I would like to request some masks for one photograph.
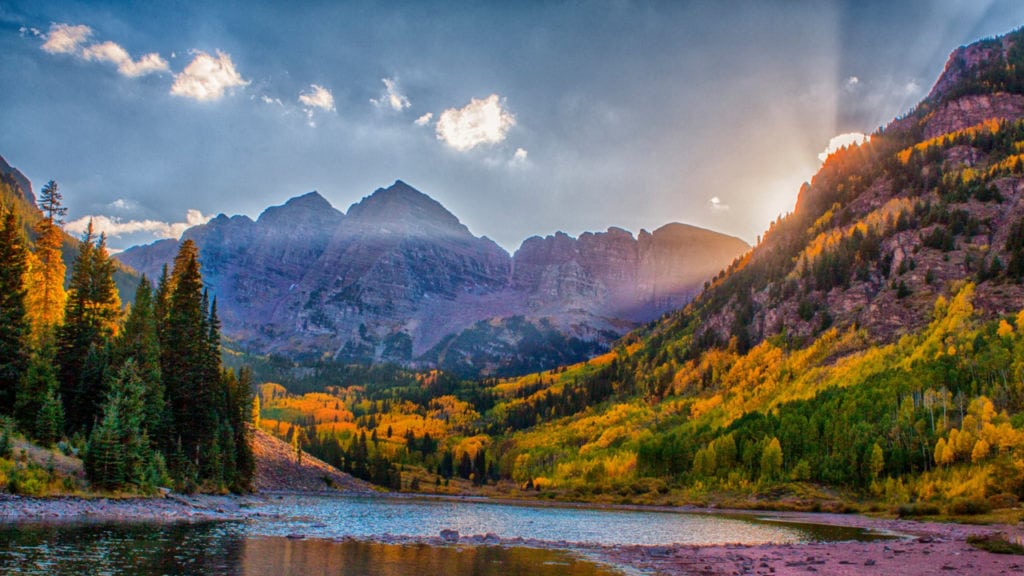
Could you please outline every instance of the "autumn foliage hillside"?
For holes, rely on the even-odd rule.
[[[563,498],[652,502],[706,502],[734,496],[776,502],[781,495],[803,504],[841,494],[907,511],[924,510],[973,513],[1014,506],[1024,495],[1024,30],[956,50],[930,96],[907,115],[874,133],[869,142],[834,153],[800,191],[795,210],[772,223],[757,247],[710,281],[691,305],[620,341],[612,352],[585,363],[513,379],[459,382],[441,375],[387,374],[385,378],[345,379],[345,385],[300,397],[283,392],[263,406],[265,429],[302,441],[338,465],[419,467],[445,481],[454,476]],[[323,385],[339,380],[320,368]]]

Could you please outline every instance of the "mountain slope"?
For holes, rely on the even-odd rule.
[[[626,338],[615,351],[587,364],[499,384],[495,406],[487,415],[491,430],[507,434],[495,444],[511,478],[580,496],[646,493],[656,502],[671,498],[705,500],[711,494],[798,491],[787,482],[818,482],[891,503],[934,502],[951,510],[1011,505],[1024,495],[1024,112],[1024,30],[956,50],[928,98],[910,113],[873,134],[870,142],[833,154],[801,192],[794,211],[773,223],[758,246],[720,275],[687,307]]]
[[[268,209],[254,222],[245,216],[220,216],[183,234],[199,245],[204,275],[217,299],[225,335],[244,350],[310,359],[332,357],[348,361],[387,361],[440,367],[466,374],[510,374],[549,367],[602,353],[623,333],[689,301],[707,279],[749,248],[741,240],[682,224],[670,224],[650,233],[642,231],[637,239],[619,228],[572,238],[565,234],[527,239],[513,257],[486,237],[477,237],[438,202],[399,180],[354,204],[343,214],[314,192]],[[154,277],[173,256],[177,242],[163,241],[123,251],[116,258]]]

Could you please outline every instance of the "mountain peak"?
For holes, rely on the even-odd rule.
[[[315,190],[305,194],[291,198],[282,205],[269,207],[262,212],[257,221],[265,225],[279,222],[287,226],[295,226],[305,222],[322,221],[327,220],[333,222],[345,217]]]
[[[927,97],[927,101],[939,102],[968,93],[987,92],[998,92],[1006,87],[1000,85],[1006,78],[1005,69],[1008,60],[1020,58],[1020,50],[1010,50],[1024,40],[1024,27],[1001,36],[983,39],[955,49],[950,55],[943,71]]]
[[[24,199],[31,204],[35,206],[36,199],[33,193],[31,183],[27,177],[16,168],[12,166],[0,155],[0,176],[13,182],[21,192]]]
[[[470,234],[468,229],[450,212],[434,199],[400,180],[396,180],[394,184],[386,188],[379,188],[371,194],[349,208],[347,216],[358,222],[379,227],[384,226],[390,231],[401,231],[408,233],[431,231],[443,231],[460,234]]]

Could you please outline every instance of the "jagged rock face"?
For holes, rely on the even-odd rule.
[[[268,209],[254,222],[245,216],[219,217],[184,234],[198,244],[203,275],[217,301],[225,336],[247,350],[288,355],[440,365],[469,374],[475,367],[485,371],[509,373],[572,362],[607,349],[613,340],[638,324],[686,302],[705,281],[750,247],[737,239],[678,223],[636,237],[618,228],[573,238],[563,233],[527,239],[513,257],[489,239],[474,236],[456,217],[430,197],[399,181],[364,198],[343,214],[314,192]],[[155,278],[163,264],[172,260],[178,243],[165,241],[124,251],[118,258]],[[526,358],[530,350],[538,352],[537,359]]]
[[[514,257],[513,286],[528,294],[533,308],[592,309],[605,316],[641,322],[651,320],[666,311],[681,307],[699,292],[703,282],[722,270],[723,266],[747,250],[748,246],[741,240],[683,224],[674,223],[661,227],[652,233],[642,230],[637,239],[624,229],[612,228],[602,233],[583,233],[577,241],[562,233],[544,238],[534,237],[525,241]]]
[[[928,139],[974,126],[986,120],[1012,120],[1024,116],[1024,96],[1017,94],[969,95],[947,102],[931,114],[924,126],[924,137]]]

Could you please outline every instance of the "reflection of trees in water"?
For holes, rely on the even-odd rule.
[[[315,574],[334,576],[404,576],[412,573],[421,576],[603,576],[616,573],[595,564],[579,560],[564,551],[476,546],[443,547],[345,542],[317,539],[295,540],[279,537],[246,537],[244,525],[237,523],[118,524],[79,524],[57,525],[21,525],[0,527],[0,572],[33,575],[131,574],[140,576],[213,574],[232,576],[281,576]]]
[[[423,545],[399,545],[313,539],[293,540],[277,537],[247,539],[244,543],[243,573],[247,576],[271,576],[313,574],[340,576],[405,576],[412,573],[421,576],[513,576],[517,575],[554,576],[602,576],[616,573],[598,565],[578,559],[565,552],[541,549],[489,547],[484,546],[438,547]]]
[[[17,525],[0,528],[0,573],[85,575],[99,573],[182,576],[196,574],[240,574],[243,534],[239,525],[230,523],[118,524],[99,524],[76,523],[59,525]]]

